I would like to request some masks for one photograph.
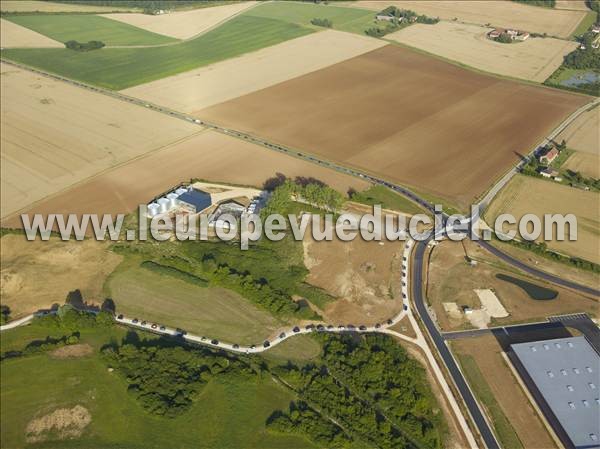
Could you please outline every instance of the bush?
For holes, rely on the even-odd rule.
[[[332,28],[333,24],[332,20],[327,19],[313,18],[310,23],[316,26],[324,27],[328,28]]]
[[[99,49],[104,47],[105,45],[102,41],[90,41],[86,43],[81,43],[74,40],[70,40],[65,43],[66,48],[76,51],[86,52]]]

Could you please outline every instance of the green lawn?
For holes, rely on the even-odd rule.
[[[224,375],[215,378],[208,383],[190,410],[173,419],[159,417],[146,412],[132,394],[127,394],[127,383],[115,372],[109,372],[98,354],[101,342],[107,343],[118,328],[90,331],[82,336],[82,343],[91,343],[96,350],[93,355],[75,359],[61,360],[54,359],[45,354],[2,361],[0,373],[2,386],[0,394],[1,404],[0,424],[2,429],[0,440],[1,448],[19,448],[25,446],[25,428],[32,418],[49,413],[57,408],[81,405],[89,410],[92,416],[91,422],[80,438],[55,442],[49,441],[35,447],[72,448],[181,448],[196,447],[221,449],[236,448],[302,449],[315,447],[303,438],[289,435],[276,435],[266,431],[265,422],[275,409],[285,409],[294,397],[292,393],[277,384],[268,376],[248,376]],[[20,329],[9,332],[21,333]]]
[[[523,446],[510,422],[501,409],[478,366],[475,360],[472,356],[463,354],[456,354],[456,355],[473,391],[474,389],[475,394],[484,407],[488,412],[493,422],[493,426],[503,448],[508,449],[523,449]]]
[[[118,90],[169,76],[230,58],[276,44],[314,32],[313,29],[282,21],[245,15],[240,15],[221,26],[193,40],[169,46],[144,48],[108,48],[87,52],[78,52],[66,49],[9,49],[1,51],[3,57],[61,75],[108,88]]]
[[[593,11],[588,11],[584,18],[581,21],[571,36],[579,36],[583,34],[590,29],[590,28],[595,22],[597,17],[597,13]]]
[[[373,26],[375,13],[374,11],[362,9],[342,7],[320,4],[281,2],[273,2],[264,4],[254,8],[247,12],[246,15],[250,16],[274,19],[305,26],[311,26],[310,21],[315,18],[328,19],[333,22],[333,28],[339,30],[363,34],[366,29]]]
[[[96,15],[86,14],[63,14],[49,15],[7,15],[6,19],[63,43],[73,39],[79,42],[86,42],[94,40],[103,42],[108,46],[135,45],[152,45],[163,44],[177,41],[177,39],[147,31],[128,24]]]
[[[367,205],[381,205],[383,209],[389,209],[409,214],[415,214],[424,213],[426,212],[414,203],[403,196],[381,185],[375,185],[364,191],[353,194],[352,200]]]
[[[138,258],[129,256],[111,275],[106,284],[106,294],[115,301],[118,313],[174,327],[180,327],[192,333],[222,340],[230,343],[247,344],[259,344],[281,324],[269,312],[260,309],[249,301],[231,290],[213,287],[205,288],[165,275],[160,274],[140,267]]]

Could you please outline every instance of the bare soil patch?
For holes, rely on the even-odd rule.
[[[593,109],[584,113],[574,121],[557,137],[557,141],[566,140],[569,147],[579,151],[594,154],[600,156],[600,139],[599,135],[600,123],[600,107],[598,106]]]
[[[1,215],[3,219],[35,202],[54,194],[74,184],[124,162],[182,139],[200,131],[200,127],[153,112],[104,95],[92,92],[1,63],[0,79],[2,91],[1,114]],[[99,191],[97,195],[106,194]]]
[[[600,154],[594,154],[582,152],[576,152],[569,157],[562,167],[563,168],[578,172],[587,177],[600,178]]]
[[[139,13],[132,13],[106,14],[104,17],[119,21],[156,33],[180,39],[188,39],[217,25],[226,20],[255,5],[257,2],[240,2],[227,5],[217,6],[186,11],[182,11],[159,15],[151,15]]]
[[[75,344],[73,345],[69,345],[58,348],[51,352],[50,351],[50,356],[57,359],[63,359],[78,358],[90,355],[93,353],[93,348],[88,344]]]
[[[393,4],[399,8],[412,10],[422,14],[447,20],[457,20],[463,22],[484,25],[490,24],[495,27],[514,28],[565,38],[569,37],[577,27],[579,23],[585,16],[585,11],[562,10],[538,7],[510,1],[486,0],[469,1],[453,0],[404,0],[388,1],[369,0],[365,1],[352,2],[353,6],[376,10],[380,10]]]
[[[23,235],[7,234],[0,239],[1,249],[0,253],[1,303],[10,307],[12,318],[19,318],[43,308],[49,308],[55,303],[62,304],[70,290],[80,289],[86,301],[98,303],[103,302],[102,287],[105,279],[120,262],[121,256],[109,251],[108,244],[91,240],[66,242],[53,237],[47,242],[38,241],[27,241]]]
[[[26,213],[79,213],[128,213],[179,183],[194,178],[198,178],[218,182],[261,187],[265,180],[279,172],[291,177],[301,176],[317,178],[344,193],[351,187],[361,191],[369,185],[361,180],[294,158],[212,131],[205,131],[166,149],[135,160],[93,178],[28,209]],[[6,226],[21,227],[20,219],[12,218],[2,223]]]
[[[268,138],[277,142],[369,171],[394,181],[411,186],[464,207],[485,190],[493,180],[509,169],[526,152],[572,111],[588,101],[588,97],[501,80],[468,71],[451,64],[402,48],[389,45],[344,62],[197,112],[199,117]]]
[[[48,37],[4,19],[0,19],[0,43],[3,48],[20,47],[31,47],[38,48],[42,47],[57,48],[64,48],[64,44]]]
[[[191,112],[229,100],[326,67],[383,46],[386,42],[367,37],[333,30],[311,34],[235,58],[145,84],[140,85],[121,91],[126,94],[181,111]]]
[[[577,241],[572,241],[567,240],[561,241],[556,240],[556,236],[551,240],[546,242],[548,247],[562,253],[582,258],[600,264],[600,250],[598,244],[600,233],[600,193],[587,191],[541,179],[520,175],[513,178],[492,203],[486,213],[486,220],[492,222],[499,215],[503,213],[512,214],[518,222],[523,215],[529,213],[534,214],[542,220],[545,214],[574,214],[577,219]],[[516,226],[506,225],[505,230],[516,229]],[[542,235],[539,240],[543,239]]]
[[[305,265],[311,270],[306,282],[325,290],[338,299],[322,310],[327,321],[340,324],[371,325],[384,320],[400,312],[402,304],[399,294],[399,277],[403,242],[367,242],[357,238],[351,242],[343,242],[338,240],[317,242],[307,235],[304,242],[305,256]]]
[[[490,326],[531,321],[543,321],[547,316],[581,312],[586,312],[593,317],[598,317],[598,301],[591,297],[586,296],[539,281],[508,270],[495,258],[472,242],[466,240],[464,246],[459,242],[444,241],[435,247],[431,256],[428,271],[427,298],[433,309],[440,327],[445,330],[454,330],[472,327],[464,313],[459,315],[446,313],[443,302],[455,302],[459,307],[466,306],[472,309],[480,308],[481,303],[473,289],[492,289],[510,316],[504,318],[493,318]],[[520,288],[513,284],[496,278],[497,273],[503,273],[524,279],[544,287],[556,290],[559,294],[556,299],[544,301],[532,299]],[[478,262],[476,266],[469,265],[465,259],[467,255]]]
[[[556,447],[552,439],[523,391],[502,356],[502,349],[493,335],[475,338],[452,341],[451,345],[454,352],[470,355],[474,358],[502,411],[507,417],[525,448],[552,448]]]
[[[29,422],[26,428],[26,441],[29,443],[38,443],[48,440],[51,434],[54,440],[55,435],[60,440],[72,439],[79,437],[90,423],[92,418],[88,410],[79,404],[70,409],[66,408],[57,409],[51,413],[34,419]]]
[[[509,45],[496,42],[487,38],[487,34],[492,28],[460,23],[442,21],[434,25],[416,24],[385,37],[396,41],[467,65],[482,70],[507,76],[539,82],[545,81],[563,62],[563,57],[577,47],[576,42],[550,38],[531,38],[523,42],[519,42]]]

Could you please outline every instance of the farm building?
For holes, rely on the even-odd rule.
[[[151,218],[160,214],[167,213],[179,207],[186,209],[189,213],[197,213],[209,207],[212,203],[210,194],[190,187],[180,187],[150,203],[147,207],[147,215]]]
[[[565,447],[570,449],[589,448],[600,448],[600,357],[584,336],[520,343],[511,345],[513,363],[544,414]]]
[[[193,213],[198,213],[210,207],[212,203],[211,199],[211,195],[205,192],[198,190],[192,188],[181,195],[177,198],[180,205],[188,209]]]
[[[553,178],[558,176],[559,174],[559,172],[551,168],[546,168],[542,170],[541,169],[540,174],[544,177],[549,178]]]
[[[497,28],[492,30],[487,34],[488,38],[494,40],[498,38],[504,34],[508,35],[512,40],[524,41],[530,37],[530,34],[526,32],[510,29]]]
[[[393,21],[397,18],[394,16],[379,14],[377,15],[376,16],[376,20],[383,21]]]
[[[559,154],[559,152],[557,148],[552,148],[544,154],[539,157],[539,159],[540,163],[549,164],[553,162]]]

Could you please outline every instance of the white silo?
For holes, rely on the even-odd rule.
[[[169,200],[169,208],[171,209],[176,207],[178,203],[177,199],[179,195],[174,192],[170,192],[172,193],[167,194],[166,198]]]
[[[165,197],[162,197],[157,201],[160,207],[160,212],[163,213],[168,211],[170,207],[169,206],[170,200]]]
[[[147,207],[147,212],[149,217],[153,217],[156,216],[159,212],[160,208],[159,204],[152,202],[154,203],[150,203]]]
[[[178,196],[182,195],[184,193],[188,192],[188,189],[184,188],[185,187],[181,187],[177,189],[176,188],[175,194]]]

